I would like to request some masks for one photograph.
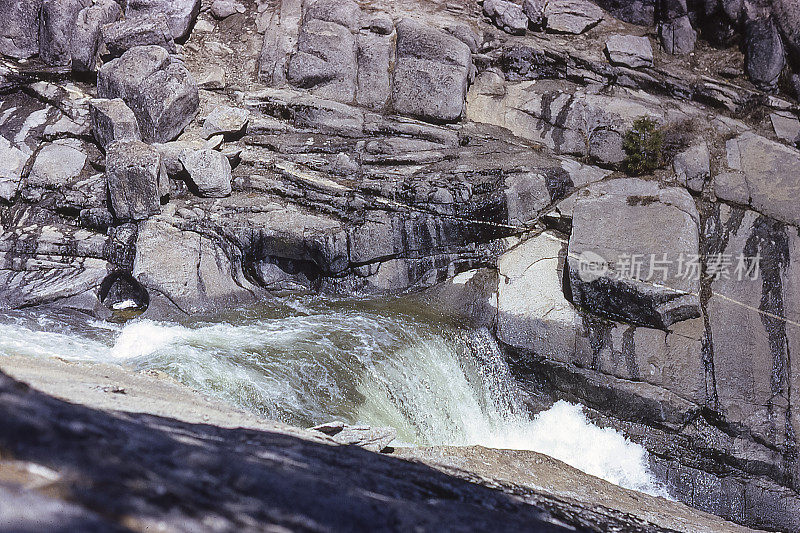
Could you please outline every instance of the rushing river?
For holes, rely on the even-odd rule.
[[[87,320],[73,314],[53,313],[8,312],[0,316],[0,354],[58,357],[77,360],[115,362],[139,369],[155,369],[168,373],[185,384],[262,415],[304,427],[334,420],[397,428],[400,443],[423,445],[461,445],[478,444],[498,448],[527,449],[543,452],[589,473],[628,488],[661,495],[665,493],[648,470],[646,451],[612,429],[601,429],[587,421],[580,407],[562,401],[535,416],[530,415],[497,346],[488,332],[469,330],[413,313],[397,302],[386,303],[342,301],[292,297],[208,319],[190,319],[178,324],[137,319],[121,324]]]

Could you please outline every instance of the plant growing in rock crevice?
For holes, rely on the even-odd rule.
[[[626,156],[622,164],[623,170],[631,175],[640,175],[652,173],[663,164],[664,131],[659,127],[656,121],[648,117],[640,117],[634,122],[632,128],[623,136],[623,146]]]

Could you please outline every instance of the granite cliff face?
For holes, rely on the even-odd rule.
[[[650,450],[654,465],[680,500],[746,525],[791,530],[800,528],[798,365],[800,214],[795,197],[800,185],[799,119],[794,91],[800,19],[792,1],[762,1],[528,0],[358,2],[327,0],[232,1],[152,0],[143,1],[0,0],[0,223],[0,300],[6,307],[61,306],[106,316],[120,307],[137,307],[153,318],[201,313],[255,301],[271,291],[294,289],[383,295],[411,291],[447,312],[490,327],[505,347],[519,377],[534,390],[583,402],[604,422],[623,429]],[[627,176],[628,134],[642,116],[655,121],[663,135],[660,167],[645,176]]]

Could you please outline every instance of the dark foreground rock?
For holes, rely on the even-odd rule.
[[[485,527],[501,531],[604,531],[712,533],[744,533],[749,530],[674,502],[617,487],[536,452],[497,450],[475,447],[398,448],[391,452],[402,459],[347,446],[318,433],[271,422],[208,399],[161,375],[136,373],[116,365],[88,364],[22,357],[2,357],[0,366],[11,375],[80,405],[57,400],[0,373],[0,410],[4,423],[0,438],[0,526],[7,530],[98,531],[144,531],[157,524],[160,531],[262,531],[279,526],[300,530],[469,531]]]
[[[609,528],[653,532],[665,530],[621,514],[611,516],[546,497],[539,501],[530,491],[496,490],[438,472],[430,467],[379,455],[358,448],[337,446],[276,432],[223,428],[142,414],[110,413],[55,400],[0,373],[0,411],[3,421],[0,444],[3,455],[0,472],[7,473],[11,459],[39,466],[39,470],[54,473],[45,497],[3,481],[0,492],[3,510],[0,516],[11,529],[23,530],[50,523],[59,531],[78,530],[139,531],[158,526],[161,531],[211,530],[220,531],[262,531],[271,527],[337,531],[370,529],[388,531],[426,530],[563,531],[600,531]],[[22,482],[34,482],[37,474],[30,474]]]

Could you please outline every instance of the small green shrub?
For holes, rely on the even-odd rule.
[[[657,122],[647,117],[640,117],[634,123],[632,128],[623,137],[623,148],[626,154],[626,158],[623,162],[623,168],[629,175],[637,175],[650,174],[662,165],[663,157],[664,133],[658,126]]]

